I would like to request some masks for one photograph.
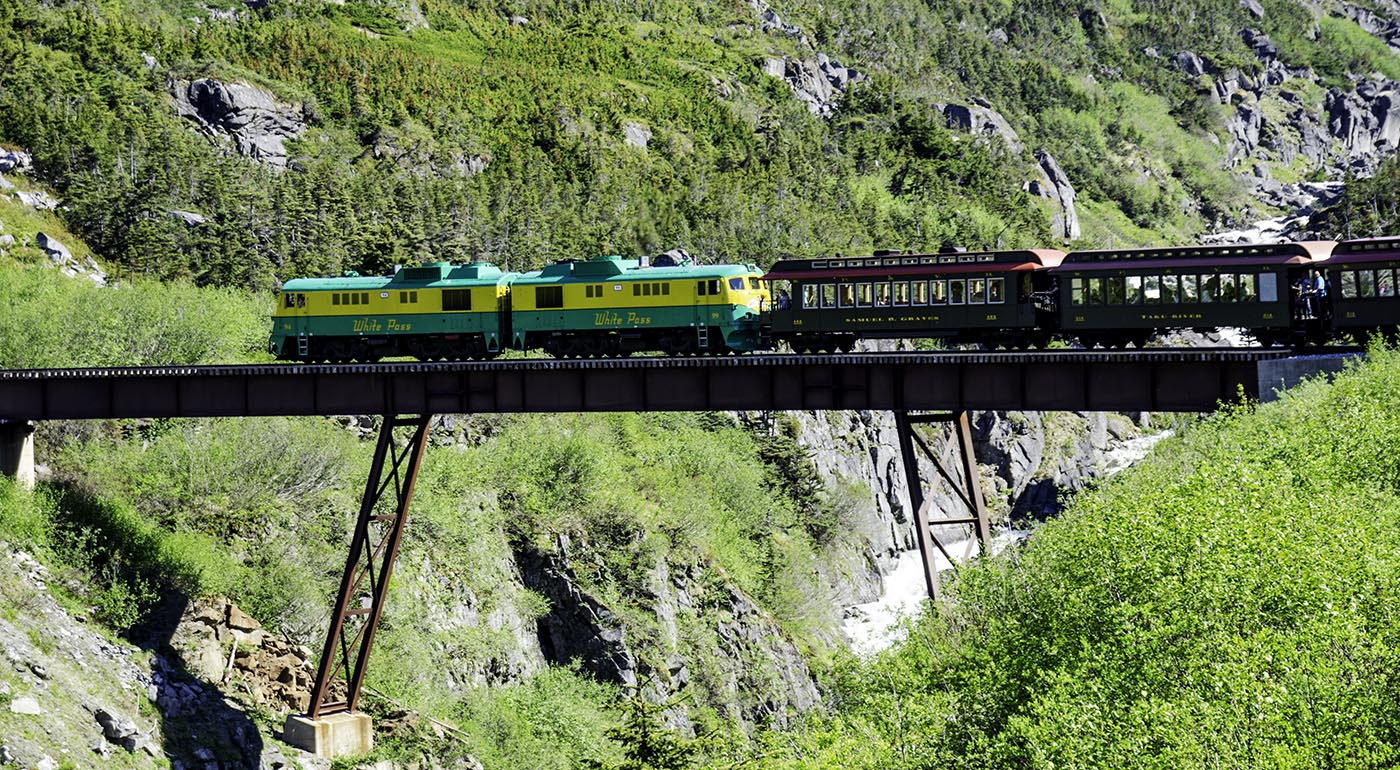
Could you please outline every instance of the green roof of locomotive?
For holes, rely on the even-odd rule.
[[[392,276],[361,276],[351,273],[339,277],[323,278],[302,278],[289,280],[281,287],[283,292],[343,291],[360,290],[420,288],[431,287],[446,288],[494,285],[515,274],[504,272],[491,263],[479,262],[463,265],[455,265],[445,262],[435,262],[427,265],[401,268]]]
[[[729,264],[680,264],[661,266],[641,264],[639,260],[607,255],[587,260],[562,260],[537,271],[521,274],[511,282],[516,285],[523,284],[583,283],[673,280],[688,280],[722,278],[761,272],[753,265]]]

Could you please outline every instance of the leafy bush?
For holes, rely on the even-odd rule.
[[[148,365],[245,362],[267,357],[262,352],[267,336],[269,309],[263,299],[238,291],[198,287],[179,283],[133,282],[106,288],[41,267],[0,266],[0,301],[8,310],[0,316],[0,366],[11,368]]]
[[[1224,411],[1170,440],[1139,466],[1075,500],[1070,513],[1043,526],[1023,549],[961,569],[952,589],[955,600],[917,621],[908,640],[876,661],[838,671],[838,710],[798,733],[766,739],[763,766],[1116,767],[1375,767],[1400,762],[1400,688],[1391,674],[1400,663],[1400,614],[1394,610],[1400,563],[1400,415],[1391,407],[1400,397],[1400,352],[1377,346],[1365,362],[1339,377],[1335,385],[1312,383],[1265,407]]]

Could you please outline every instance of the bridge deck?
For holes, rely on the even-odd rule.
[[[1259,397],[1260,365],[1290,356],[1286,350],[1210,349],[1153,349],[1140,351],[873,353],[841,355],[752,355],[718,358],[637,358],[586,360],[520,359],[481,362],[302,365],[293,364],[34,370],[0,370],[0,419],[11,420],[212,416],[627,411],[884,409],[905,410],[1014,410],[1207,411],[1242,394]]]

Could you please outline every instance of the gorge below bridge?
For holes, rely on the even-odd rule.
[[[446,363],[184,366],[0,371],[0,471],[34,484],[33,424],[45,420],[194,417],[384,415],[307,714],[289,716],[283,736],[291,743],[321,756],[347,756],[369,749],[370,719],[356,708],[433,415],[443,414],[554,412],[888,410],[894,412],[928,594],[939,596],[935,552],[952,561],[938,533],[971,528],[984,548],[991,534],[979,485],[967,412],[975,410],[1211,412],[1223,403],[1270,398],[1305,377],[1339,370],[1353,350],[1318,351],[1306,356],[1282,349],[1183,349],[1108,351],[873,353],[838,355],[750,355],[712,358],[526,359]],[[960,515],[934,519],[920,474],[920,452],[968,509]],[[950,422],[961,467],[947,468],[914,425]]]

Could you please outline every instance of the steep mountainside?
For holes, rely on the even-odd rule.
[[[34,176],[49,183],[62,203],[58,215],[118,271],[265,288],[288,276],[356,269],[373,272],[424,259],[483,257],[516,267],[604,251],[636,255],[679,245],[706,258],[754,260],[886,247],[1174,241],[1332,199],[1338,173],[1369,174],[1400,139],[1393,3],[1210,0],[1206,2],[912,2],[588,3],[323,3],[299,0],[213,6],[132,1],[94,6],[8,1],[0,9],[0,51],[7,63],[0,95],[0,140],[31,152]],[[1306,222],[1269,229],[1295,235]]]

